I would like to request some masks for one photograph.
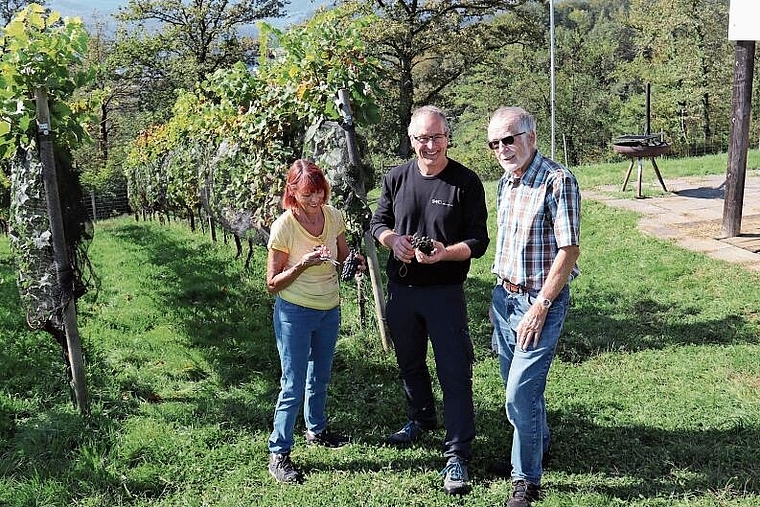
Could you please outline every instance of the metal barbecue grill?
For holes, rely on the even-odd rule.
[[[650,84],[646,85],[646,122],[644,135],[624,135],[614,139],[613,148],[615,152],[631,159],[621,190],[625,192],[635,161],[638,165],[637,178],[637,189],[636,198],[643,198],[642,189],[643,157],[649,158],[663,191],[667,192],[664,182],[654,157],[670,152],[670,145],[664,139],[663,134],[650,134]]]

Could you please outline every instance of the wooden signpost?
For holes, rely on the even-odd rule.
[[[731,0],[729,11],[729,39],[736,41],[730,137],[725,188],[722,230],[722,237],[735,237],[741,233],[741,223],[745,182],[751,108],[752,88],[754,69],[755,41],[760,39],[760,26],[756,23],[758,7],[756,0]]]

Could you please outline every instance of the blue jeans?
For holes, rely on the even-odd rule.
[[[274,413],[274,428],[269,438],[269,452],[281,454],[289,452],[294,444],[294,428],[299,409],[303,403],[305,427],[317,434],[325,429],[327,421],[325,411],[327,392],[340,322],[340,306],[329,310],[316,310],[290,303],[277,296],[275,300],[273,321],[276,340],[280,358],[282,374],[280,381],[281,388]]]
[[[513,480],[521,479],[539,486],[542,475],[542,457],[549,446],[550,438],[544,395],[548,373],[569,306],[569,286],[565,287],[550,307],[537,347],[525,351],[516,346],[516,330],[520,321],[532,304],[538,293],[516,294],[507,291],[499,284],[492,291],[492,315],[494,326],[494,333],[500,361],[500,371],[505,386],[506,400],[505,405],[507,417],[514,429],[511,456]]]

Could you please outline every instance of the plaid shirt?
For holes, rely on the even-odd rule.
[[[536,291],[541,289],[560,247],[580,244],[580,190],[575,176],[566,168],[550,159],[544,157],[537,151],[521,178],[515,178],[511,173],[503,175],[498,184],[497,203],[497,231],[496,252],[492,272],[500,278]],[[568,282],[580,274],[576,264],[569,277]]]

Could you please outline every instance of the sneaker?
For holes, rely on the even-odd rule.
[[[410,444],[420,439],[425,430],[417,421],[408,421],[404,427],[388,437],[388,443],[396,445]]]
[[[529,483],[521,479],[513,482],[513,490],[512,495],[507,504],[507,507],[530,507],[533,502],[538,500],[540,488],[536,485]]]
[[[338,448],[345,445],[350,441],[347,437],[324,430],[318,434],[306,429],[305,434],[306,443],[312,445],[317,445],[329,448]]]
[[[279,454],[271,453],[268,468],[269,472],[278,482],[285,483],[295,483],[299,481],[301,476],[300,473],[291,460],[289,453]]]
[[[457,494],[465,494],[470,490],[469,477],[465,463],[458,458],[450,458],[447,464],[439,474],[444,477],[443,488],[446,492],[452,495]]]

